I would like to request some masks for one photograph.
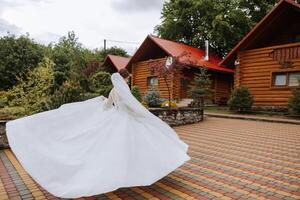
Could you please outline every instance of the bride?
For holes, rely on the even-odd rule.
[[[113,87],[108,98],[101,96],[80,102],[65,104],[57,109],[40,113],[11,121],[7,123],[7,134],[10,146],[20,163],[36,182],[49,192],[58,197],[67,198],[74,198],[95,195],[112,191],[121,187],[144,186],[152,184],[176,169],[191,158],[187,154],[188,145],[181,141],[175,131],[141,105],[131,93],[126,82],[129,76],[128,70],[120,70],[119,73],[114,73],[111,77]]]

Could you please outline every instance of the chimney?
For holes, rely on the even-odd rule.
[[[209,41],[207,40],[205,40],[205,55],[204,60],[207,61],[209,60]]]

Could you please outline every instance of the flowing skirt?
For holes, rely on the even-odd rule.
[[[58,197],[73,198],[95,195],[112,191],[121,187],[142,186],[150,185],[168,174],[190,159],[187,153],[188,146],[177,137],[169,137],[165,132],[170,131],[163,122],[154,124],[148,119],[137,118],[130,114],[119,110],[114,107],[108,110],[103,110],[103,100],[101,96],[89,100],[63,105],[57,109],[40,113],[8,122],[6,130],[10,146],[19,161],[32,178],[50,193]]]

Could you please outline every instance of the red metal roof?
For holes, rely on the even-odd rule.
[[[130,57],[125,57],[113,55],[107,55],[107,56],[104,61],[103,65],[104,65],[108,64],[109,60],[113,65],[117,70],[118,70],[122,69],[126,67],[130,59]]]
[[[282,16],[277,17],[275,21],[275,15],[281,11],[286,8],[290,9],[291,8],[300,11],[300,4],[296,3],[295,1],[289,0],[281,0],[263,19],[259,21],[251,31],[229,52],[220,64],[223,65],[229,66],[234,65],[234,62],[237,56],[237,52],[239,51],[246,50],[251,44],[256,43],[257,38],[262,36],[263,35],[267,35],[264,33],[268,32],[264,29],[268,29],[271,22],[274,26],[278,25],[276,20],[282,18]],[[289,14],[289,10],[284,12],[285,15]]]
[[[179,56],[186,52],[188,53],[189,58],[185,57],[183,57],[180,59],[183,63],[189,59],[198,66],[204,66],[209,69],[233,73],[235,71],[234,70],[224,67],[219,66],[219,63],[223,60],[217,56],[212,53],[209,54],[209,59],[208,61],[204,60],[205,52],[203,49],[196,48],[191,46],[176,42],[159,38],[154,36],[149,36],[154,42],[167,52],[170,56],[175,56],[173,57]]]
[[[220,58],[212,53],[209,54],[209,60],[207,61],[204,60],[205,51],[185,44],[172,41],[164,39],[162,39],[152,35],[148,35],[148,36],[143,43],[139,48],[132,58],[128,64],[128,66],[133,63],[137,61],[137,57],[144,52],[143,48],[146,48],[146,43],[153,42],[158,46],[170,56],[176,57],[181,56],[180,60],[181,62],[189,64],[188,63],[188,61],[190,61],[196,65],[197,67],[203,66],[209,69],[224,72],[230,73],[234,73],[234,71],[235,70],[220,66],[219,63],[221,62],[221,58]],[[187,56],[182,56],[184,53],[187,53]]]

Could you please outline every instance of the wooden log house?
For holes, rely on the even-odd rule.
[[[232,69],[220,66],[221,59],[210,52],[208,60],[204,58],[205,52],[204,50],[192,47],[184,44],[162,39],[152,35],[149,35],[144,41],[132,57],[126,67],[131,71],[132,76],[132,80],[131,84],[139,87],[143,95],[152,87],[156,87],[160,92],[162,98],[168,98],[168,93],[167,86],[162,78],[150,70],[149,66],[154,62],[165,63],[167,57],[177,57],[185,53],[189,54],[189,58],[194,64],[188,68],[181,71],[181,75],[175,75],[173,79],[168,81],[171,93],[171,99],[180,101],[181,100],[189,98],[188,91],[193,82],[195,73],[199,71],[199,67],[203,67],[207,68],[212,80],[212,88],[214,92],[212,99],[213,103],[217,103],[224,100],[226,102],[233,86],[233,76],[234,70]],[[186,60],[182,58],[181,62],[185,64]]]
[[[234,83],[235,87],[244,86],[248,87],[255,100],[254,107],[260,110],[273,110],[275,111],[286,110],[289,98],[291,95],[291,89],[299,86],[296,78],[300,78],[300,5],[291,0],[281,0],[227,55],[224,59],[221,64],[230,67],[236,66]]]

